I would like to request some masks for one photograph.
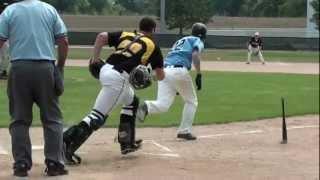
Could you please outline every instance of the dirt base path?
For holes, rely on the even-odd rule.
[[[68,167],[70,175],[57,178],[64,180],[121,180],[125,179],[136,180],[202,180],[225,179],[229,180],[268,179],[276,180],[280,179],[301,180],[319,179],[319,116],[310,115],[308,116],[288,118],[288,145],[280,144],[281,138],[281,119],[277,118],[252,122],[234,123],[221,125],[199,126],[194,127],[194,133],[198,136],[198,140],[190,142],[175,139],[177,128],[142,128],[137,130],[137,135],[144,140],[143,149],[126,156],[120,155],[119,145],[114,143],[116,129],[100,129],[78,150],[83,159],[83,164],[76,167]],[[30,179],[45,179],[42,173],[44,168],[43,161],[43,144],[41,128],[32,128],[31,134],[33,145],[33,156],[34,166],[30,173]],[[12,159],[10,153],[10,137],[7,129],[0,129],[0,180],[12,179]]]
[[[203,61],[201,65],[202,69],[202,70],[209,71],[226,71],[245,72],[249,72],[272,73],[282,73],[305,74],[319,74],[319,64],[317,63],[290,63],[272,62],[262,65],[261,63],[255,62],[248,65],[243,62],[238,62],[218,61]],[[86,67],[88,66],[88,61],[86,60],[70,60],[68,61],[67,62],[67,66]]]

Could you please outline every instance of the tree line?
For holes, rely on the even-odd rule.
[[[213,15],[230,16],[264,17],[302,17],[306,15],[307,0],[208,0],[206,3],[206,7],[211,11]],[[96,14],[147,14],[158,15],[160,7],[160,0],[43,0],[55,6],[60,12],[67,13]],[[181,6],[186,6],[187,3],[193,7],[198,6],[199,2],[195,0],[183,1]],[[173,1],[167,0],[167,4],[169,4]]]
[[[193,22],[209,22],[214,15],[229,16],[264,17],[301,17],[306,16],[307,6],[307,0],[166,0],[166,22],[169,29],[179,28],[182,35],[184,29],[190,28]],[[160,0],[44,0],[57,8],[62,13],[100,14],[108,14],[112,13],[120,15],[145,14],[159,16],[160,12]],[[316,12],[313,19],[319,27],[319,0],[315,0],[311,3]]]

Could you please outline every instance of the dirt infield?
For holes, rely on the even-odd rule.
[[[176,128],[142,128],[137,130],[137,136],[144,139],[143,148],[133,154],[125,156],[120,155],[118,144],[113,143],[117,129],[101,129],[90,138],[79,151],[83,158],[83,164],[76,167],[69,167],[70,175],[57,178],[65,180],[81,179],[86,180],[90,179],[107,180],[111,179],[120,180],[126,179],[135,180],[176,180],[180,179],[189,180],[236,179],[240,180],[257,179],[288,179],[292,180],[299,179],[319,179],[319,116],[312,115],[301,117],[288,118],[288,145],[280,144],[281,138],[281,122],[280,118],[241,123],[235,123],[220,125],[200,126],[194,127],[194,131],[198,136],[199,140],[191,142],[182,141],[175,138],[176,134]],[[33,145],[33,155],[34,165],[30,175],[30,179],[44,179],[43,172],[43,144],[41,128],[32,128],[31,133]],[[12,179],[10,144],[8,129],[0,129],[0,179]]]
[[[305,74],[319,74],[319,64],[317,63],[293,63],[271,62],[264,65],[258,62],[254,62],[249,65],[248,65],[243,62],[237,62],[217,61],[203,61],[201,65],[202,69],[202,70],[209,71],[228,71],[245,72],[249,72],[272,73],[282,73]],[[67,61],[67,66],[83,67],[87,67],[88,65],[88,61],[86,60],[71,60]]]

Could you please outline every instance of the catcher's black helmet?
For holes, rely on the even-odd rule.
[[[203,40],[206,38],[207,30],[207,28],[205,24],[201,23],[195,23],[194,25],[193,23],[192,30],[192,35],[200,38]]]

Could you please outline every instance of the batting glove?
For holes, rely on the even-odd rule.
[[[202,76],[199,72],[196,76],[195,81],[197,88],[198,91],[202,89]]]

